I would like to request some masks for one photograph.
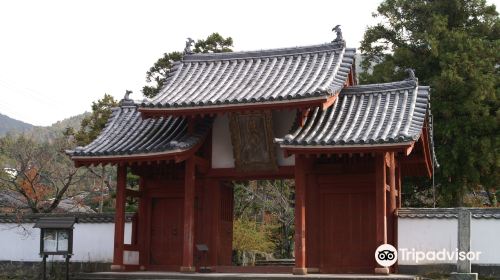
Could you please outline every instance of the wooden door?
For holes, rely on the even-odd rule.
[[[232,249],[233,227],[233,190],[231,185],[227,184],[221,184],[220,207],[220,241],[218,251],[218,265],[225,266],[231,265],[232,261]]]
[[[321,239],[320,268],[322,273],[372,273],[374,265],[375,235],[375,202],[373,182],[362,177],[338,175],[320,179],[320,187],[321,193],[320,197],[321,229],[320,233]]]
[[[183,226],[183,198],[153,198],[152,201],[151,209],[150,264],[156,266],[161,266],[166,268],[180,266],[182,263]]]

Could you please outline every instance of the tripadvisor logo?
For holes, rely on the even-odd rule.
[[[396,263],[398,256],[398,255],[397,251],[395,247],[389,244],[382,244],[376,249],[375,254],[375,259],[380,266],[387,267],[391,266]]]
[[[451,252],[444,249],[437,251],[418,251],[414,249],[400,248],[399,251],[399,258],[403,261],[408,261],[417,263],[424,261],[450,261],[455,262],[459,260],[462,261],[466,260],[471,261],[478,261],[482,252],[478,251],[468,251],[468,252],[456,250]],[[380,266],[387,267],[394,265],[398,259],[398,250],[393,246],[389,244],[383,244],[378,247],[375,252],[375,260]]]

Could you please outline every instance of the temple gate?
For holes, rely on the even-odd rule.
[[[281,49],[227,53],[193,54],[187,49],[183,59],[171,69],[164,87],[155,98],[138,103],[126,97],[114,111],[99,137],[86,147],[79,147],[69,153],[77,166],[108,164],[117,165],[116,221],[113,270],[157,270],[191,272],[208,265],[214,271],[227,271],[231,266],[233,203],[232,180],[291,178],[295,180],[295,267],[288,272],[296,274],[318,273],[391,273],[388,268],[378,267],[374,259],[374,251],[380,244],[390,243],[397,247],[395,210],[401,206],[401,181],[404,176],[431,176],[433,171],[432,121],[429,106],[429,87],[421,86],[411,71],[408,79],[391,83],[358,85],[355,70],[355,49],[347,48],[341,36],[328,44]],[[136,197],[140,202],[133,228],[132,244],[124,244],[125,197]],[[140,190],[126,189],[126,175],[128,170],[140,176]],[[195,248],[195,244],[206,244],[208,248],[206,264],[202,264],[200,254]]]

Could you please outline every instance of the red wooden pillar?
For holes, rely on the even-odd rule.
[[[381,154],[377,154],[375,160],[375,175],[376,179],[375,188],[375,205],[376,209],[375,213],[376,231],[376,247],[387,243],[387,230],[386,199],[386,153]],[[377,265],[374,272],[378,274],[389,274],[389,269],[385,267],[381,267]]]
[[[391,211],[390,215],[393,215],[397,207],[396,196],[396,170],[395,153],[391,151],[390,156],[389,178],[390,186],[390,207]]]
[[[306,166],[304,157],[300,155],[296,155],[295,158],[295,245],[295,266],[293,269],[293,274],[303,275],[307,274],[306,261],[306,240],[305,236],[306,232],[306,211],[305,207],[306,203],[305,197],[306,183]]]
[[[182,265],[180,269],[181,272],[195,272],[194,261],[193,263],[194,243],[194,223],[195,213],[194,209],[195,191],[195,162],[193,157],[187,159],[185,163],[185,175],[184,198],[184,228],[183,251],[183,256]]]
[[[391,169],[392,176],[394,177],[393,181],[395,193],[394,200],[394,210],[392,214],[393,220],[393,236],[392,245],[397,249],[399,248],[398,243],[398,218],[396,214],[397,209],[401,208],[401,187],[400,174],[400,170],[396,153],[393,153],[392,159],[393,169]],[[393,267],[393,271],[398,274],[399,268],[397,262]],[[391,183],[392,185],[392,180]]]
[[[396,189],[396,169],[395,152],[389,153],[390,158],[389,175],[388,173],[389,178],[390,194],[389,208],[388,219],[387,219],[389,224],[388,227],[389,230],[388,235],[391,238],[388,238],[388,243],[396,247],[397,247],[397,223],[396,210],[397,206]],[[394,271],[395,266],[391,267],[391,272],[395,272]]]
[[[395,159],[396,165],[396,182],[398,195],[397,204],[397,208],[401,208],[402,206],[402,189],[401,169],[401,165],[398,159]]]
[[[391,245],[395,246],[395,237],[396,239],[395,224],[396,220],[395,216],[395,212],[397,207],[396,194],[396,175],[395,156],[394,152],[389,153],[390,162],[389,169],[389,174],[385,175],[390,177],[388,179],[390,188],[389,197],[390,198],[387,216],[388,216],[388,230],[391,230],[388,233],[388,241]]]
[[[146,260],[146,243],[145,245],[146,239],[145,240],[146,232],[146,222],[147,218],[146,213],[146,200],[145,183],[144,176],[142,173],[139,180],[139,188],[141,195],[139,201],[139,210],[138,208],[139,214],[138,238],[139,258],[139,270],[145,270]]]
[[[125,192],[126,186],[126,177],[127,169],[125,165],[118,165],[117,170],[117,184],[115,206],[115,223],[114,242],[114,246],[113,263],[110,270],[124,270],[123,262],[124,240],[125,213],[125,200],[126,196]]]

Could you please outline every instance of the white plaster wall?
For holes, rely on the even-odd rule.
[[[233,149],[230,132],[229,125],[229,120],[227,115],[220,115],[215,118],[213,125],[212,136],[212,168],[235,168],[234,162]]]
[[[283,137],[290,132],[290,130],[296,118],[296,110],[286,110],[282,111],[272,111],[273,125],[273,129],[274,137],[277,138]],[[278,165],[283,166],[293,166],[295,163],[294,156],[285,157],[282,149],[276,144],[276,149]]]
[[[471,219],[471,251],[481,252],[479,260],[475,261],[472,261],[472,263],[488,264],[500,264],[500,219]]]
[[[111,262],[113,257],[114,235],[114,223],[81,223],[75,224],[74,233],[74,242],[73,244],[74,254],[71,259],[72,261]],[[33,224],[0,224],[0,260],[23,261],[40,261],[39,250],[40,243],[39,239],[40,229],[33,228]],[[125,243],[130,243],[131,237],[131,223],[125,223]],[[53,257],[56,259],[62,257]]]
[[[214,119],[212,138],[212,168],[235,168],[234,161],[233,148],[231,140],[231,136],[229,126],[229,119],[227,115],[219,116]],[[288,133],[296,117],[296,110],[285,110],[283,111],[273,111],[272,115],[273,121],[273,132],[275,137],[283,137]],[[292,156],[285,158],[282,150],[276,146],[276,153],[278,165],[283,166],[294,166],[294,156]]]
[[[439,251],[444,249],[450,252],[454,252],[457,247],[457,219],[424,219],[398,218],[398,251],[405,247],[408,251],[414,249],[417,251],[427,252],[432,251]],[[400,256],[398,259],[398,263],[402,265],[413,265],[417,264],[414,260],[403,260]],[[435,263],[450,263],[446,261],[435,261],[431,262],[421,261],[418,264]]]

